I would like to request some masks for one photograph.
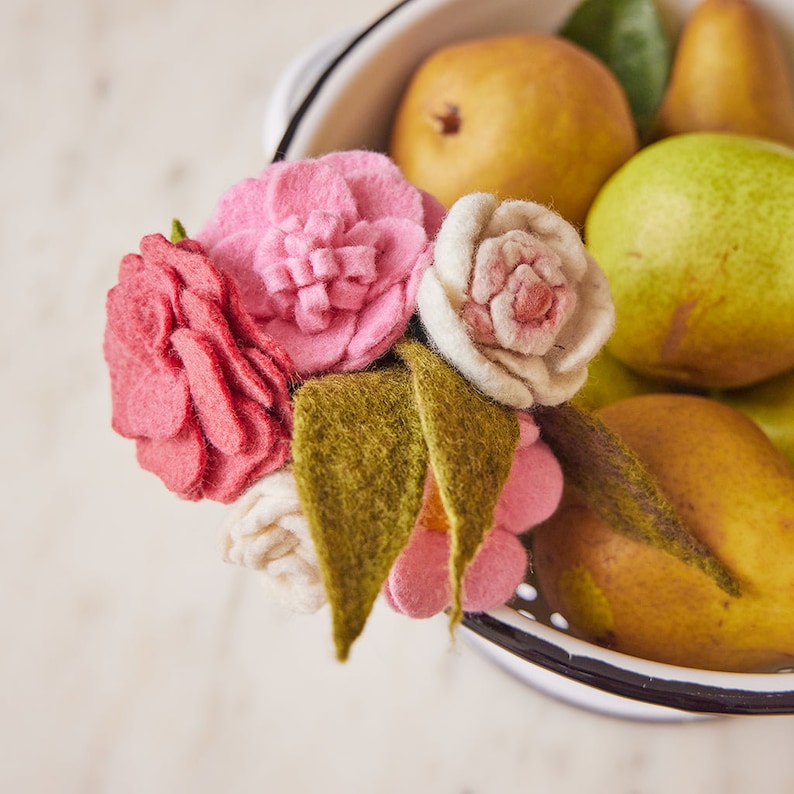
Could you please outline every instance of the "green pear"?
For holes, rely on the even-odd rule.
[[[748,0],[703,0],[689,16],[677,48],[670,79],[659,113],[659,136],[695,131],[729,131],[767,138],[794,146],[794,87],[780,36],[762,8]]]
[[[616,309],[616,329],[607,346],[612,354],[629,367],[645,375],[701,389],[744,387],[794,368],[794,149],[747,136],[724,133],[692,133],[666,138],[643,149],[615,173],[602,188],[588,214],[585,229],[586,244],[608,277]]]
[[[794,465],[794,369],[759,384],[742,389],[728,391],[712,392],[712,397],[739,410],[755,422],[784,456]]]
[[[577,406],[592,411],[628,397],[648,393],[669,391],[665,383],[642,375],[631,370],[615,358],[605,347],[588,365],[588,378],[584,385],[574,396],[571,401]]]
[[[631,655],[684,666],[737,671],[768,669],[794,662],[794,470],[751,420],[732,408],[707,397],[676,394],[649,394],[622,400],[595,413],[633,450],[676,511],[689,533],[712,552],[738,582],[738,595],[729,595],[708,574],[661,549],[617,532],[594,513],[580,493],[567,483],[563,500],[555,516],[533,531],[533,563],[542,590],[553,609],[564,615],[577,633],[592,641]]]

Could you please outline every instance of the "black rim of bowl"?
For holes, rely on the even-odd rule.
[[[728,688],[682,680],[658,678],[635,672],[604,661],[583,656],[572,656],[569,651],[560,646],[501,621],[488,613],[464,615],[463,626],[498,647],[529,663],[571,680],[599,690],[636,701],[689,712],[711,714],[765,714],[794,715],[794,691],[787,689],[764,691]],[[339,65],[372,31],[413,0],[402,0],[353,38],[329,64],[316,80],[293,115],[278,145],[272,162],[284,160],[300,124],[325,83]],[[772,678],[782,674],[769,673]]]

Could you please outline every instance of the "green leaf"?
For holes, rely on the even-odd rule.
[[[569,403],[553,408],[539,407],[532,412],[541,430],[541,436],[558,458],[567,481],[581,492],[590,508],[615,530],[639,542],[647,543],[699,568],[727,593],[733,596],[740,596],[739,584],[708,547],[698,541],[687,529],[648,471],[630,448],[596,416]]]
[[[477,392],[462,376],[428,348],[416,341],[403,341],[396,346],[397,353],[408,365],[412,373],[417,404],[430,461],[450,527],[450,579],[453,599],[450,620],[453,627],[462,619],[462,582],[464,573],[493,523],[493,512],[502,489],[508,477],[519,436],[518,420],[513,410],[488,400]]]
[[[175,244],[186,238],[188,236],[184,226],[178,219],[173,218],[171,228],[170,243]]]
[[[673,49],[671,41],[662,26],[653,0],[585,0],[575,10],[561,29],[560,34],[597,56],[609,66],[624,88],[635,119],[641,140],[645,140],[650,133],[669,78]]]
[[[294,397],[295,423],[292,446],[293,472],[318,556],[331,609],[337,657],[343,662],[363,629],[378,593],[399,553],[407,544],[421,506],[427,467],[427,453],[408,370],[402,365],[386,369],[310,379],[298,389]]]

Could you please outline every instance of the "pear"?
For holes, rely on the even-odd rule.
[[[588,366],[588,378],[584,385],[570,401],[583,409],[592,411],[628,397],[648,393],[669,391],[668,386],[664,382],[643,376],[631,370],[614,357],[607,349],[603,348]]]
[[[739,583],[739,595],[729,595],[701,570],[656,547],[617,533],[596,515],[569,484],[557,513],[533,532],[533,563],[542,591],[552,607],[564,615],[576,632],[592,641],[635,656],[683,666],[734,671],[769,669],[794,661],[794,470],[752,421],[734,409],[706,397],[676,394],[650,394],[621,400],[595,413],[638,455],[693,537],[708,547]]]
[[[591,201],[606,178],[638,149],[637,131],[624,90],[606,64],[576,44],[558,36],[535,33],[483,37],[447,45],[432,53],[419,67],[403,94],[392,127],[388,152],[410,181],[434,195],[448,207],[464,194],[482,191],[498,195],[502,199],[526,199],[549,205],[574,225],[581,225]]]
[[[678,45],[668,86],[660,109],[658,135],[665,136],[694,131],[730,131],[778,141],[794,146],[794,88],[782,43],[771,22],[760,8],[748,0],[703,0],[688,18]]]
[[[688,389],[740,388],[772,377],[794,367],[794,149],[755,138],[727,133],[691,133],[663,139],[643,149],[607,181],[590,209],[585,228],[586,245],[608,277],[616,312],[616,329],[606,346],[622,363],[644,375],[681,384]]]
[[[794,466],[794,369],[761,383],[742,389],[728,391],[714,392],[710,396],[739,410],[755,422],[790,463]]]

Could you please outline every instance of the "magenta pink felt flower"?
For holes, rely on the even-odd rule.
[[[288,385],[294,368],[286,352],[257,326],[243,308],[235,284],[214,266],[198,242],[186,239],[174,244],[158,234],[142,239],[139,254],[127,254],[120,264],[118,284],[108,292],[104,353],[110,370],[114,429],[124,437],[135,439],[139,464],[158,475],[169,489],[186,499],[197,500],[204,497],[227,503],[235,500],[255,479],[282,466],[289,457],[292,425],[292,409]]]
[[[432,242],[446,211],[437,200],[408,183],[389,158],[375,152],[349,151],[330,154],[322,158],[272,164],[260,176],[237,183],[221,199],[210,221],[197,236],[217,265],[238,282],[244,305],[264,330],[286,348],[301,376],[330,372],[348,372],[363,368],[385,352],[403,334],[416,307],[416,294],[420,277],[432,260]]]
[[[499,606],[511,598],[526,573],[527,555],[524,547],[517,536],[548,518],[556,509],[562,494],[563,478],[561,467],[551,450],[539,437],[538,427],[526,412],[517,412],[521,434],[509,475],[494,511],[494,521],[464,576],[462,586],[462,606],[465,611],[480,612]],[[396,560],[382,589],[386,601],[396,611],[417,618],[431,617],[451,605],[452,595],[449,574],[450,534],[433,525],[433,510],[423,510],[408,544]],[[432,489],[425,486],[426,501]],[[423,524],[423,514],[431,519]]]

